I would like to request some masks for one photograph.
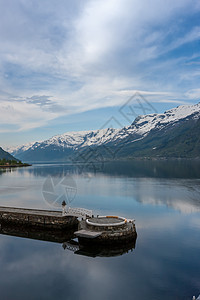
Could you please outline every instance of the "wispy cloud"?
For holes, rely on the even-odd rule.
[[[59,114],[55,112],[46,110],[40,109],[37,104],[32,103],[28,103],[25,101],[14,101],[11,100],[7,101],[1,101],[0,108],[1,112],[0,113],[1,117],[0,124],[0,132],[8,132],[10,131],[15,132],[24,130],[28,130],[42,126],[43,126],[49,121],[59,116]]]
[[[148,100],[156,102],[177,102],[192,101],[190,90],[197,90],[199,81],[198,62],[196,43],[200,38],[200,28],[197,16],[200,10],[199,2],[194,0],[192,6],[190,0],[166,0],[164,6],[162,1],[154,0],[150,3],[146,0],[141,1],[137,0],[80,1],[76,0],[72,2],[49,0],[38,2],[21,0],[17,1],[0,1],[0,91],[0,123],[2,130],[12,130],[6,124],[14,125],[17,130],[25,130],[42,126],[55,118],[66,115],[104,107],[121,105],[133,91],[141,91]],[[191,74],[195,75],[191,81]]]
[[[193,89],[188,91],[187,90],[186,97],[189,99],[196,99],[194,100],[199,99],[200,99],[200,89]]]

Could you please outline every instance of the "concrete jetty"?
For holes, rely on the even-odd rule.
[[[72,251],[74,254],[92,257],[112,257],[122,255],[131,252],[135,249],[135,245],[136,239],[128,243],[123,244],[119,245],[106,246],[102,245],[95,246],[91,245],[85,246],[81,245],[78,241],[74,240],[75,236],[73,231],[78,229],[73,227],[66,230],[56,230],[46,229],[44,230],[39,227],[28,227],[25,225],[16,226],[15,224],[1,224],[0,229],[0,235],[4,235],[17,237],[36,240],[49,242],[56,243],[60,244],[64,250]]]
[[[17,227],[23,226],[26,228],[37,228],[41,230],[50,230],[52,231],[59,230],[67,232],[70,228],[74,230],[74,234],[78,239],[79,243],[82,245],[96,245],[94,244],[110,246],[108,245],[131,243],[137,238],[137,234],[134,222],[134,220],[116,216],[96,216],[92,215],[92,211],[81,208],[68,208],[66,211],[66,203],[63,201],[62,207],[62,211],[43,210],[22,208],[6,207],[0,206],[0,230],[6,224],[13,224]]]
[[[54,230],[59,229],[64,229],[76,226],[78,225],[78,220],[76,216],[69,216],[71,215],[63,216],[63,215],[61,211],[44,210],[34,209],[20,208],[8,207],[4,207],[0,206],[0,224],[11,223],[19,226],[21,225],[25,225],[29,227],[39,227],[45,229],[50,229]]]
[[[122,217],[114,216],[93,216],[92,211],[80,208],[68,208],[66,211],[65,204],[62,211],[45,210],[21,208],[9,207],[4,207],[0,206],[0,234],[15,236],[32,239],[62,243],[64,249],[72,250],[76,254],[85,255],[94,257],[99,256],[115,256],[123,254],[133,250],[135,246],[137,235],[134,220],[127,219]],[[74,240],[77,236],[78,241]]]

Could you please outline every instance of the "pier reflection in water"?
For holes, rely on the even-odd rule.
[[[63,249],[72,251],[76,254],[91,257],[112,257],[122,255],[134,250],[136,243],[136,238],[131,242],[119,245],[109,246],[102,245],[96,246],[88,246],[82,245],[77,241],[75,239],[74,230],[63,230],[43,230],[31,227],[27,228],[26,226],[19,226],[7,224],[0,224],[0,234],[24,238],[44,241],[61,244]]]
[[[93,210],[95,214],[104,215],[117,214],[136,220],[136,224],[138,236],[136,249],[132,252],[117,257],[99,257],[106,254],[98,247],[98,257],[92,259],[86,256],[78,255],[83,249],[74,249],[78,244],[65,237],[58,242],[45,242],[44,237],[38,240],[29,239],[0,235],[0,260],[1,274],[0,279],[1,299],[26,299],[33,300],[37,299],[60,300],[72,299],[83,300],[122,299],[131,300],[135,299],[174,300],[178,299],[191,300],[193,295],[200,295],[200,277],[199,273],[200,265],[199,255],[200,245],[200,162],[184,161],[162,162],[154,161],[135,162],[117,162],[113,164],[105,163],[103,171],[94,174],[78,173],[75,167],[66,164],[42,165],[36,165],[23,169],[16,169],[9,172],[0,172],[0,205],[44,209],[50,209],[42,195],[42,187],[48,175],[58,181],[65,176],[73,176],[77,186],[77,194],[71,206],[82,207]],[[74,251],[69,251],[70,247],[63,249],[69,241]],[[90,255],[97,255],[89,248]],[[113,252],[109,249],[109,255]]]

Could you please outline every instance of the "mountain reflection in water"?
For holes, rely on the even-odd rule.
[[[32,167],[19,169],[11,169],[7,170],[7,172],[19,171],[20,173],[27,174],[32,174],[35,176],[39,176],[46,177],[49,175],[53,177],[61,177],[66,176],[70,174],[81,174],[85,176],[94,176],[98,173],[111,176],[125,176],[139,178],[171,178],[196,179],[200,178],[200,160],[144,160],[122,161],[106,162],[106,161],[83,164],[75,163],[77,164],[69,163],[47,164],[33,165]],[[0,172],[6,172],[1,169]]]

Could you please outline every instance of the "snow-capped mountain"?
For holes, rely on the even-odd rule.
[[[92,131],[69,132],[65,133],[61,135],[57,135],[47,140],[40,142],[35,142],[23,145],[18,147],[8,148],[6,149],[11,153],[15,153],[15,155],[18,155],[24,152],[32,150],[49,148],[47,147],[51,146],[58,147],[62,149],[69,148],[67,149],[72,149],[76,150],[76,149],[94,145],[100,145],[109,141],[113,140],[117,132],[118,132],[122,129],[118,129],[108,128],[109,129],[104,129]]]
[[[180,134],[181,128],[189,126],[189,128],[195,124],[200,118],[200,103],[196,104],[197,105],[179,106],[169,110],[162,114],[151,114],[138,116],[131,125],[120,129],[116,129],[110,128],[91,131],[69,132],[55,136],[45,141],[32,143],[13,148],[7,149],[11,154],[21,159],[36,161],[47,160],[67,160],[68,157],[74,154],[79,150],[82,151],[86,151],[88,147],[103,150],[102,146],[114,148],[124,148],[122,152],[126,152],[126,156],[132,153],[127,153],[126,149],[133,148],[133,142],[139,152],[139,145],[149,140],[148,138],[154,139],[156,136],[160,138],[169,134],[173,136],[172,131],[175,133]],[[159,148],[155,139],[155,147],[150,146],[155,150]]]

